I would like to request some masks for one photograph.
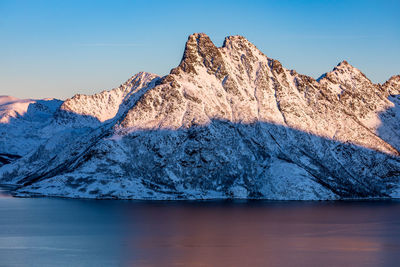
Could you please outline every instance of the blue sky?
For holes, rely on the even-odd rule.
[[[374,82],[383,82],[395,74],[400,74],[400,1],[369,0],[347,1],[213,1],[76,1],[40,1],[0,0],[0,95],[11,95],[23,98],[36,98],[49,97],[66,98],[78,93],[90,94],[116,87],[138,72],[143,71],[164,75],[179,63],[188,34],[196,32],[203,32],[209,35],[217,46],[221,46],[225,36],[240,34],[246,37],[268,56],[280,60],[284,66],[315,78],[332,68],[343,59],[361,70]]]

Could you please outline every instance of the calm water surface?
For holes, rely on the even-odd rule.
[[[228,202],[157,202],[74,200],[48,198],[35,198],[31,199],[13,198],[4,189],[0,194],[0,266],[400,266],[400,202],[389,201],[381,202]]]

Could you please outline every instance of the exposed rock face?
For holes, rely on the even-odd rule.
[[[383,84],[383,88],[386,93],[390,95],[396,95],[400,94],[400,75],[395,75],[397,76],[392,76],[388,81]]]
[[[65,127],[56,135],[45,142],[33,153],[1,168],[0,172],[3,182],[21,184],[18,194],[38,194],[77,197],[152,199],[254,198],[277,199],[326,199],[400,197],[400,147],[399,102],[400,78],[396,75],[383,85],[373,84],[365,75],[345,61],[317,80],[284,68],[279,61],[267,57],[242,36],[227,37],[222,47],[217,48],[206,34],[194,34],[189,37],[181,63],[163,78],[141,72],[119,88],[91,96],[76,96],[64,102],[56,114],[53,123]]]

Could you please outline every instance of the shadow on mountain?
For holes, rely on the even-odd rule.
[[[387,99],[393,103],[393,107],[390,108],[379,114],[379,117],[381,121],[381,124],[377,130],[378,136],[391,145],[398,151],[400,151],[400,95],[390,95]]]
[[[17,155],[2,153],[0,153],[0,167],[4,165],[8,164],[22,157],[18,155]]]
[[[207,125],[195,125],[191,127],[174,130],[163,129],[149,130],[135,130],[122,137],[114,138],[111,127],[76,134],[63,140],[69,140],[70,144],[63,143],[50,150],[43,145],[29,157],[20,160],[12,172],[4,174],[2,179],[9,182],[17,177],[17,181],[22,187],[31,186],[41,181],[64,178],[68,181],[63,185],[75,189],[86,186],[98,178],[102,184],[106,184],[114,178],[136,180],[152,191],[184,198],[185,192],[193,190],[202,191],[212,190],[225,193],[231,197],[236,197],[244,191],[247,198],[268,198],[275,199],[280,195],[292,195],[294,199],[303,199],[311,194],[317,198],[324,194],[324,189],[342,198],[354,198],[389,197],[390,193],[398,187],[400,176],[400,157],[394,156],[348,143],[343,143],[280,125],[264,122],[258,122],[247,124],[214,119]],[[29,169],[21,170],[19,166],[30,165]],[[103,196],[113,192],[102,192]],[[92,191],[98,193],[101,189]]]
[[[63,101],[55,99],[51,99],[47,100],[34,100],[35,102],[29,104],[27,109],[24,114],[19,114],[15,117],[10,117],[10,121],[6,124],[10,125],[14,125],[22,121],[27,121],[31,122],[42,123],[47,120],[51,118],[55,112],[61,105]],[[8,103],[3,104],[7,105]]]
[[[7,156],[2,156],[3,160],[1,160],[2,164],[8,164],[19,158],[20,158],[30,151],[36,148],[37,139],[38,140],[42,138],[38,135],[41,128],[52,120],[54,112],[60,107],[62,101],[54,99],[52,100],[36,100],[35,103],[30,103],[25,113],[23,114],[16,114],[16,117],[9,117],[9,121],[6,123],[0,123],[0,154],[3,154]],[[4,103],[5,106],[11,103]]]

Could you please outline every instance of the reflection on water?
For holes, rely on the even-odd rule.
[[[43,198],[27,199],[4,197],[4,192],[0,197],[0,266],[160,266],[356,266],[396,266],[400,259],[400,203],[395,201],[377,202],[263,202],[258,201],[246,202],[158,202],[74,200]]]

